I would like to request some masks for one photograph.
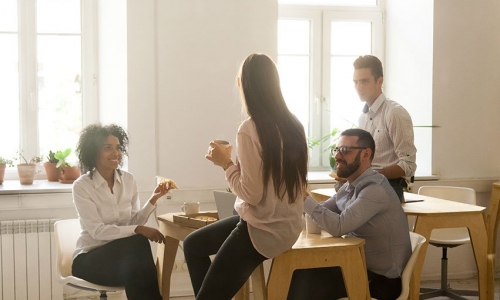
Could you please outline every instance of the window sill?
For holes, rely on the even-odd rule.
[[[64,184],[57,182],[50,182],[46,180],[34,180],[33,185],[21,185],[19,180],[5,180],[1,186],[0,184],[0,195],[34,194],[64,193],[72,193],[72,184]],[[308,174],[308,184],[332,184],[336,181],[328,175],[332,172],[330,171],[310,171]],[[439,176],[416,176],[415,181],[438,180]]]
[[[336,181],[331,177],[328,175],[332,172],[330,171],[309,171],[308,174],[308,183],[311,184],[323,184],[325,183],[332,184]]]
[[[21,185],[19,180],[5,180],[1,186],[0,184],[0,195],[30,194],[53,193],[71,193],[72,189],[72,184],[64,184],[57,182],[50,182],[46,180],[34,180],[33,185]]]

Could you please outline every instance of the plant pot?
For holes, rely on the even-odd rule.
[[[33,181],[36,169],[36,164],[18,164],[17,166],[20,183],[23,185],[29,185],[33,184]]]
[[[0,164],[0,185],[2,185],[4,180],[4,176],[6,167],[6,164]]]
[[[59,182],[64,183],[71,183],[75,181],[79,176],[80,178],[80,171],[78,167],[77,166],[73,166],[71,167],[63,167],[62,170],[62,175],[60,180],[59,181]]]
[[[56,163],[45,162],[44,165],[45,170],[46,172],[47,180],[50,181],[58,181],[61,177],[62,174],[60,169],[56,167]]]

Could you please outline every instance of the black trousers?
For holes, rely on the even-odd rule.
[[[83,253],[74,258],[72,270],[73,275],[93,283],[108,286],[124,286],[127,298],[130,300],[158,300],[162,299],[159,291],[158,282],[157,271],[151,250],[149,240],[143,236],[138,234],[128,237],[112,241],[87,253]]]
[[[404,189],[407,185],[405,179],[403,178],[398,178],[396,179],[390,179],[388,180],[391,186],[394,189],[400,200],[400,202],[403,202],[404,196]]]
[[[238,291],[250,276],[256,267],[267,258],[260,254],[254,247],[250,239],[246,222],[237,215],[223,219],[192,232],[184,241],[184,253],[192,284],[197,300],[230,300]],[[216,254],[212,262],[210,258],[212,254]]]
[[[287,300],[335,300],[347,296],[342,274],[340,267],[328,267],[326,268],[303,269],[294,271],[288,295]],[[401,279],[397,278],[391,279],[368,271],[369,288],[371,297],[381,300],[393,300],[400,296],[401,290]]]

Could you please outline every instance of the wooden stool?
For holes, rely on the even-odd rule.
[[[287,297],[293,273],[296,269],[303,269],[340,266],[343,274],[347,292],[350,299],[370,299],[364,251],[364,240],[356,237],[333,237],[323,230],[320,234],[309,234],[303,231],[294,246],[289,250],[274,258],[270,271],[268,281],[266,286],[263,268],[262,264],[253,272],[252,277],[254,300],[277,300],[286,299]]]

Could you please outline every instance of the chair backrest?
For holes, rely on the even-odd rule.
[[[425,237],[413,232],[409,232],[410,236],[411,243],[412,249],[412,254],[409,259],[403,271],[402,276],[402,290],[400,295],[396,300],[405,300],[409,297],[410,282],[414,267],[422,245],[424,244],[426,240]]]
[[[462,187],[446,186],[423,186],[418,189],[418,194],[444,199],[452,201],[475,205],[476,205],[476,194],[474,189]],[[434,229],[429,240],[429,244],[439,247],[452,247],[461,245],[469,242],[470,238],[468,229],[464,227],[459,228],[450,228]]]
[[[446,186],[423,186],[418,189],[418,194],[424,195],[432,197],[444,199],[452,201],[476,205],[476,194],[474,189],[462,187]]]
[[[64,278],[72,275],[72,271],[73,255],[76,248],[76,244],[79,237],[81,229],[79,219],[68,219],[66,220],[59,220],[54,223],[54,229],[56,245],[56,250],[57,270],[60,277]]]

